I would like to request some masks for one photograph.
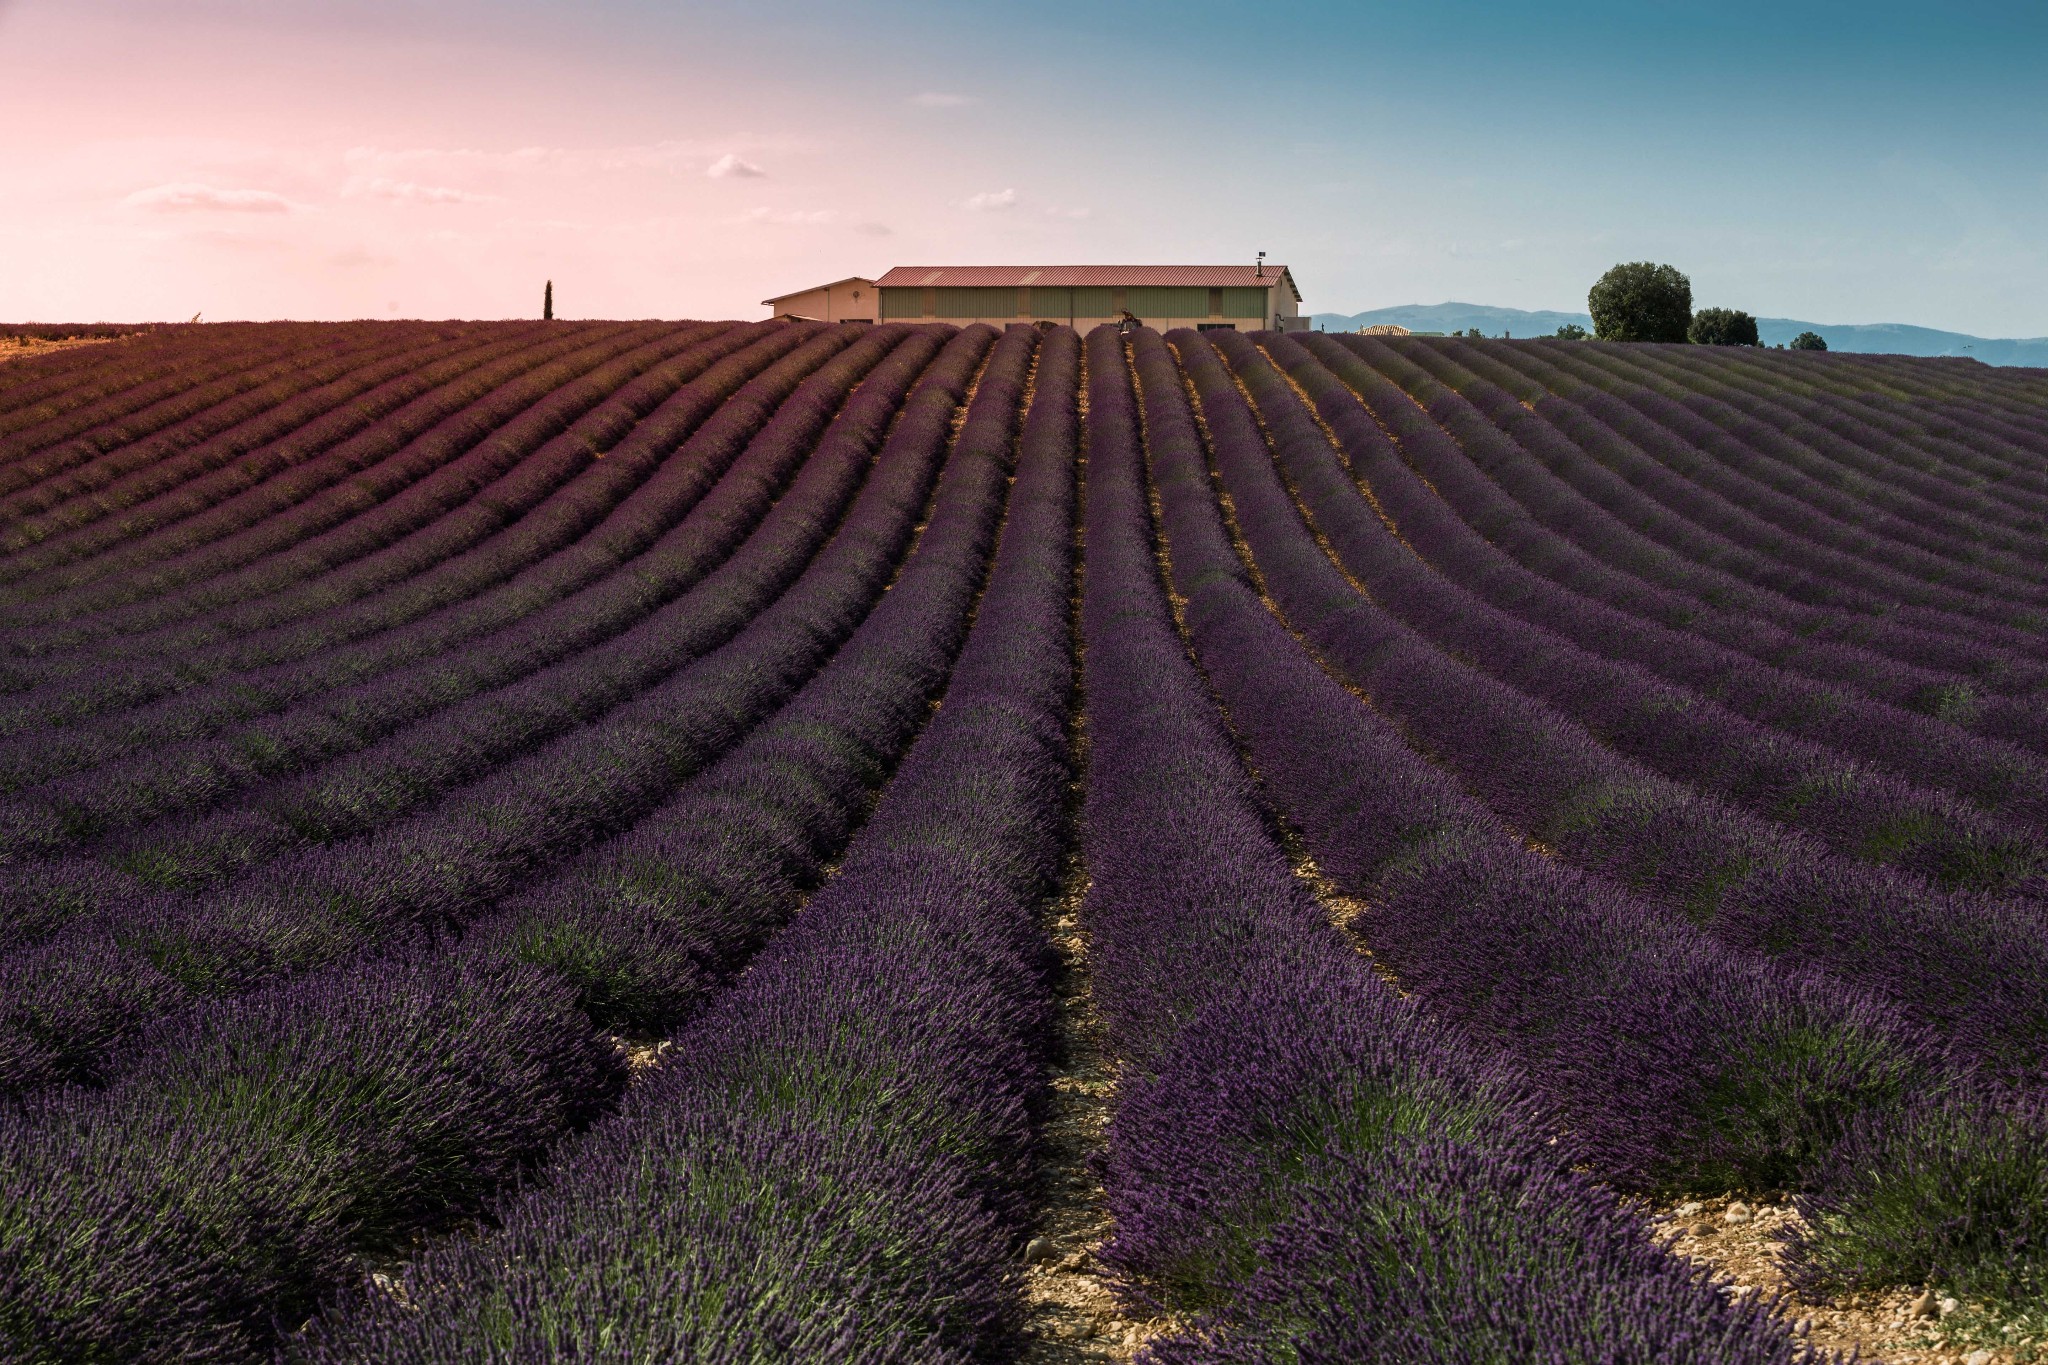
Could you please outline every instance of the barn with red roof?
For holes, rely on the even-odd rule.
[[[1302,330],[1308,326],[1301,313],[1301,295],[1287,266],[1260,262],[1252,265],[898,266],[872,281],[879,321],[942,322],[956,325],[1054,322],[1082,329],[1132,318],[1153,328]],[[794,296],[768,301],[772,307]]]

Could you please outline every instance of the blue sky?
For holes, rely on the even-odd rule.
[[[1261,249],[1294,266],[1312,310],[1343,311],[1452,298],[1526,308],[1581,309],[1589,283],[1615,260],[1668,260],[1693,276],[1697,301],[1828,322],[1900,321],[1994,335],[2048,335],[2048,5],[1170,3],[683,3],[661,0],[0,0],[0,170],[13,186],[0,217],[0,317],[503,315],[527,311],[549,275],[568,314],[753,316],[767,294],[903,262],[1238,261]]]

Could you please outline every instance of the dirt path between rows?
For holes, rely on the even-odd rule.
[[[1785,1297],[1779,1310],[1782,1317],[1804,1325],[1803,1337],[1814,1345],[1847,1355],[1853,1350],[1860,1365],[2004,1365],[2023,1358],[2002,1345],[1992,1345],[2000,1333],[1996,1326],[1979,1324],[1971,1331],[1968,1305],[1911,1287],[1843,1296],[1816,1306]],[[1725,1196],[1674,1200],[1638,1206],[1658,1234],[1672,1238],[1675,1253],[1712,1269],[1731,1295],[1786,1293],[1786,1282],[1777,1258],[1779,1235],[1800,1225],[1799,1215],[1789,1202],[1765,1202]]]
[[[85,346],[104,344],[119,338],[77,338],[61,340],[46,340],[30,337],[19,337],[11,339],[0,338],[0,362],[30,358],[59,351]]]

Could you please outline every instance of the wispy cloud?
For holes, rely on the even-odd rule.
[[[713,178],[764,178],[768,173],[757,165],[745,160],[733,153],[726,153],[711,163],[705,174]]]
[[[1067,207],[1054,205],[1045,207],[1042,211],[1048,217],[1067,219],[1086,219],[1092,217],[1092,209],[1087,207]]]
[[[928,91],[917,94],[908,101],[916,107],[939,109],[960,107],[978,102],[973,97],[961,94],[948,92]]]
[[[207,211],[274,214],[293,212],[298,206],[283,196],[269,191],[249,189],[224,189],[198,183],[180,182],[161,185],[137,191],[125,197],[123,205],[131,209],[166,213]]]
[[[382,199],[396,202],[432,205],[475,204],[493,202],[495,197],[447,186],[422,184],[410,181],[399,181],[384,176],[351,182],[344,190],[346,197]]]
[[[892,229],[885,224],[871,220],[854,223],[852,230],[857,233],[869,236],[881,236],[892,235]]]
[[[974,194],[964,201],[964,207],[973,211],[1007,211],[1018,206],[1019,198],[1014,188],[1005,188],[998,191],[991,191]]]

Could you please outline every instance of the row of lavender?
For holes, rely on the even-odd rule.
[[[1027,428],[1017,496],[1045,501],[1011,536],[947,706],[829,888],[738,988],[674,1040],[681,1056],[554,1171],[551,1185],[502,1209],[504,1232],[451,1244],[316,1325],[303,1350],[320,1359],[538,1358],[560,1354],[749,1359],[764,1349],[826,1359],[966,1359],[1003,1350],[1017,1303],[1005,1268],[1017,1245],[1045,1004],[1033,911],[1055,865],[1065,671],[1065,540],[1048,523],[1072,444],[1070,414],[1064,448]],[[1247,802],[1242,775],[1182,650],[1154,573],[1135,415],[1119,342],[1105,332],[1090,354],[1088,687],[1094,759],[1086,821],[1098,987],[1129,1069],[1108,1168],[1121,1231],[1111,1260],[1206,1314],[1182,1337],[1153,1346],[1157,1359],[1261,1359],[1270,1348],[1429,1350],[1443,1359],[1573,1346],[1643,1358],[1793,1360],[1799,1351],[1757,1306],[1728,1307],[1697,1272],[1656,1249],[1609,1196],[1570,1170],[1525,1082],[1473,1052],[1439,1043],[1314,913]],[[640,855],[638,871],[703,892],[712,870],[750,862],[724,841],[710,858],[701,817]],[[581,898],[543,906],[528,934],[576,921]],[[615,915],[631,883],[610,859],[596,885]],[[1421,1245],[1458,1248],[1420,1275],[1399,1271]],[[1071,378],[1040,367],[1039,395],[1071,393]],[[817,753],[781,765],[818,773]]]
[[[32,779],[10,802],[10,852],[50,852],[113,828],[122,832],[110,860],[149,866],[148,880],[175,885],[218,878],[298,843],[332,841],[389,819],[507,747],[536,741],[634,694],[730,635],[795,575],[835,523],[884,425],[939,341],[878,331],[806,378],[804,373],[848,339],[825,335],[733,393],[749,356],[639,424],[614,469],[646,481],[601,524],[496,589],[455,602],[358,645],[329,647],[304,662],[227,675],[215,686],[194,686],[107,726],[30,733],[8,748],[14,771]],[[772,525],[761,525],[764,508],[793,476],[854,383],[893,351],[806,481],[805,496],[782,502]],[[41,904],[84,902],[61,862],[27,863],[9,884],[40,887]],[[550,509],[572,525],[591,520],[590,489],[573,485]],[[260,782],[254,798],[210,815],[149,826],[148,819],[221,802]],[[491,706],[500,723],[485,733],[460,704]],[[73,860],[88,883],[107,868],[89,858]],[[758,530],[748,562],[725,563]],[[197,865],[181,873],[165,865],[167,853]],[[226,852],[206,862],[211,829]],[[251,821],[268,821],[267,845]],[[545,523],[524,528],[554,540]],[[676,437],[703,422],[680,449]]]
[[[836,582],[854,634],[783,710],[617,840],[497,908],[478,905],[459,944],[407,933],[289,983],[177,1013],[144,1038],[101,1089],[33,1100],[7,1134],[11,1217],[0,1231],[11,1292],[0,1322],[30,1355],[249,1358],[352,1274],[355,1255],[393,1246],[473,1205],[616,1094],[620,1068],[596,1028],[624,1022],[655,1033],[688,1021],[776,926],[840,844],[924,718],[958,648],[1003,507],[1016,415],[1036,336],[1019,332],[994,350],[984,328],[959,335],[913,397],[839,537],[839,564],[794,612],[762,614],[766,637],[826,629]],[[935,476],[939,491],[907,567],[871,613],[843,593],[866,564],[867,603],[887,579]],[[940,477],[952,415],[983,358],[989,363]],[[117,1140],[138,1131],[162,1135],[166,1162]],[[140,1250],[113,1267],[86,1230]],[[1066,454],[1053,446],[1032,478],[1067,477]],[[756,674],[768,657],[760,650],[730,660],[730,674]],[[974,773],[950,772],[959,797],[976,796]],[[1034,802],[1039,842],[1050,832]]]
[[[1226,596],[1250,635],[1223,639],[1196,624],[1197,634],[1237,676],[1257,687],[1307,662],[1250,590],[1221,530],[1178,369],[1154,335],[1136,339],[1136,402],[1121,339],[1101,331],[1090,343],[1086,700],[1091,744],[1084,844],[1092,879],[1082,913],[1091,941],[1096,996],[1124,1065],[1104,1168],[1116,1231],[1106,1259],[1191,1325],[1148,1349],[1149,1360],[1436,1359],[1797,1360],[1802,1352],[1757,1304],[1729,1305],[1696,1270],[1657,1248],[1605,1190],[1571,1169],[1586,1153],[1550,1139],[1559,1115],[1521,1072],[1401,998],[1321,916],[1262,820],[1232,741],[1182,644],[1155,566],[1143,462],[1156,462],[1174,582],[1197,624]],[[1341,716],[1327,695],[1289,697],[1309,708],[1266,718],[1312,772],[1373,777],[1314,745]],[[1360,831],[1398,846],[1406,835],[1359,808]]]
[[[1676,793],[1660,822],[1608,821],[1606,863],[1571,840],[1538,854],[1518,839],[1503,772],[1520,752],[1529,789],[1547,767],[1569,795],[1575,767],[1569,735],[1523,699],[1417,641],[1346,584],[1301,517],[1318,522],[1363,500],[1303,466],[1312,441],[1329,450],[1294,397],[1245,380],[1253,359],[1178,333],[1178,357],[1200,403],[1218,473],[1264,589],[1330,665],[1372,700],[1364,705],[1290,644],[1217,521],[1201,444],[1187,430],[1171,359],[1150,355],[1153,452],[1193,641],[1272,795],[1333,881],[1368,906],[1355,927],[1382,963],[1429,1008],[1517,1057],[1604,1175],[1634,1189],[1805,1189],[1811,1233],[1796,1255],[1796,1277],[1819,1290],[1933,1279],[2001,1298],[2036,1293],[2041,1276],[2042,1078],[2048,1071],[2048,1014],[2038,920],[1961,904],[1899,879],[1859,874]],[[1764,856],[1718,884],[1659,886],[1654,874],[1708,839]],[[1631,893],[1595,872],[1643,870]],[[1279,478],[1299,474],[1300,509]]]
[[[1993,862],[1999,862],[1999,857],[1996,856],[2004,849],[1993,849]],[[1851,733],[1853,733],[1853,726],[1851,726]]]
[[[1521,564],[1550,582],[1660,624],[1678,626],[1753,659],[2040,752],[2042,665],[2007,648],[2027,640],[1973,643],[1943,631],[1960,623],[1903,609],[1877,617],[1882,600],[1857,586],[1862,575],[1836,563],[1799,568],[1749,552],[1728,538],[1746,523],[1745,512],[1676,472],[1684,446],[1672,432],[1646,423],[1612,428],[1586,407],[1558,400],[1489,352],[1414,350],[1379,357],[1384,369],[1445,423],[1441,430],[1398,400],[1401,390],[1342,351],[1323,350],[1381,413],[1419,464],[1442,472],[1445,454],[1464,453],[1477,467],[1437,483],[1444,496]],[[1812,544],[1781,534],[1774,543],[1796,553]],[[1502,350],[1525,369],[1540,364],[1523,351]]]
[[[832,533],[814,555],[803,522],[762,526],[741,553],[679,600],[678,644],[638,691],[614,685],[553,739],[530,740],[519,713],[461,707],[384,752],[393,776],[383,787],[352,786],[363,819],[343,836],[260,862],[210,895],[172,889],[101,901],[91,881],[62,882],[44,901],[55,933],[0,960],[9,983],[7,1028],[0,1032],[0,1074],[12,1090],[97,1073],[139,1021],[193,999],[239,991],[270,975],[302,969],[413,926],[460,922],[546,865],[637,819],[789,696],[840,644],[885,587],[945,456],[948,423],[990,344],[986,329],[957,335],[908,393],[890,383],[831,390],[847,407],[825,432],[804,473],[810,485],[861,491],[844,513],[798,496]],[[562,687],[585,676],[610,683],[603,658],[565,662]],[[818,436],[823,417],[800,406],[788,410],[798,429]],[[940,339],[925,334],[902,382],[921,370]],[[786,434],[771,423],[753,443],[774,450]],[[267,811],[255,806],[244,818],[266,823]],[[221,842],[233,850],[231,821]]]
[[[1011,1268],[1020,1249],[1049,1003],[1037,909],[1060,863],[1071,667],[1069,628],[1078,341],[1068,332],[1044,340],[997,561],[943,702],[833,878],[741,983],[672,1040],[676,1059],[552,1169],[547,1186],[502,1208],[502,1231],[438,1248],[412,1264],[391,1289],[349,1300],[315,1327],[304,1353],[315,1360],[600,1359],[959,1361],[1008,1355],[1016,1319]],[[704,860],[684,852],[674,865],[703,869]]]
[[[2041,751],[2044,713],[2038,697],[1996,697],[1989,709],[1959,707],[1952,691],[1958,666],[2007,676],[2009,686],[2038,691],[2039,666],[1986,649],[1935,670],[1842,640],[1856,625],[1837,611],[1775,620],[1790,603],[1739,584],[1662,556],[1619,520],[1581,497],[1551,469],[1594,465],[1570,438],[1470,370],[1421,352],[1416,366],[1390,354],[1383,366],[1438,415],[1439,425],[1409,417],[1394,385],[1337,346],[1317,348],[1376,411],[1408,418],[1401,445],[1459,518],[1504,541],[1491,574],[1469,570],[1466,580],[1500,606],[1550,612],[1534,620],[1662,674],[1671,681],[1712,691],[1756,719],[1847,748],[1855,743],[1847,717],[1858,710],[1911,742],[1922,780],[2002,799],[2002,790],[1977,785],[1953,770],[1956,728]],[[1683,591],[1647,582],[1632,571],[1661,561]],[[1702,611],[1702,597],[1723,600],[1723,609]],[[1648,460],[1639,454],[1628,470],[1632,477]],[[1873,713],[1864,697],[1892,704]],[[1896,760],[1896,754],[1872,754],[1873,761]],[[1580,605],[1588,597],[1610,610]]]
[[[118,441],[200,413],[243,390],[288,370],[292,354],[325,347],[357,348],[414,328],[284,326],[264,328],[227,328],[204,336],[186,335],[169,344],[159,338],[105,351],[82,351],[45,358],[33,366],[11,367],[5,377],[4,406],[0,406],[0,490],[12,493],[89,455],[83,448],[66,450],[52,465],[41,455],[87,433],[95,433],[93,454]],[[116,425],[132,417],[138,424],[124,431]]]
[[[550,403],[557,390],[634,347],[634,332],[623,337],[497,337],[476,366],[463,354],[428,368],[431,385],[351,436],[345,411],[339,425],[285,438],[295,477],[227,499],[190,528],[174,522],[105,556],[93,557],[52,576],[37,599],[15,608],[9,619],[25,628],[9,652],[28,657],[188,617],[200,610],[287,586],[293,579],[246,581],[251,566],[263,557],[342,526],[462,457],[530,410],[545,424],[553,414],[574,419],[607,391],[590,385]],[[473,494],[510,467],[475,454],[462,481]],[[526,453],[503,441],[492,443],[498,456]],[[229,580],[207,591],[207,580],[218,577]],[[15,594],[26,597],[32,584],[16,585]],[[329,566],[353,556],[328,554]],[[393,527],[385,540],[413,528]],[[653,345],[674,348],[657,333]]]
[[[1630,378],[1629,359],[1578,354],[1545,345],[1448,352],[1518,397],[1583,445],[1597,461],[1623,471],[1658,503],[1776,567],[1789,592],[1867,612],[1896,611],[1902,620],[1945,635],[2039,654],[2038,624],[2027,610],[2002,602],[1996,593],[1962,590],[1944,581],[1964,566],[1925,556],[1900,556],[1881,542],[1858,543],[1839,522],[1765,477],[1805,454],[1796,438],[1711,407],[1720,424]],[[1633,465],[1626,452],[1630,445],[1650,455],[1661,474]],[[1403,347],[1399,356],[1426,363],[1434,348]],[[1924,574],[1903,571],[1901,558],[1922,562]],[[1361,355],[1395,354],[1356,346]]]
[[[2039,636],[1920,605],[1924,593],[1876,561],[1859,561],[1798,534],[1798,511],[1693,442],[1713,439],[1681,408],[1623,387],[1641,402],[1637,408],[1564,372],[1576,358],[1541,346],[1433,348],[1357,348],[1436,414],[1543,531],[1628,574],[1678,594],[1656,604],[1660,618],[1693,625],[1738,649],[1764,649],[1820,676],[1862,682],[1873,670],[1855,651],[1832,658],[1845,644],[1912,665],[1965,675],[1967,688],[1907,695],[1914,707],[1964,715],[1969,688],[2025,694],[2040,689]],[[1391,385],[1381,385],[1373,408],[1398,420],[1408,406]],[[1744,617],[1762,619],[1791,636],[1777,641]],[[1505,448],[1485,432],[1485,421],[1514,442]],[[1820,641],[1827,649],[1797,649],[1791,641]],[[1951,601],[1973,609],[1977,602],[1964,592]]]
[[[787,904],[787,891],[763,892],[761,886],[776,884],[777,876],[786,875],[775,870],[810,866],[828,850],[852,815],[844,802],[834,808],[829,801],[814,825],[801,817],[797,823],[804,832],[798,843],[822,841],[809,853],[793,852],[797,844],[777,849],[763,862],[750,863],[747,858],[726,849],[715,859],[704,853],[701,844],[687,836],[687,831],[696,828],[712,812],[741,830],[749,825],[746,810],[756,808],[777,812],[804,806],[802,791],[779,790],[765,806],[757,806],[748,798],[735,803],[729,784],[705,787],[694,817],[684,820],[680,844],[676,835],[656,836],[659,822],[647,826],[650,837],[641,849],[611,860],[595,876],[594,891],[579,891],[560,899],[541,898],[533,911],[522,918],[502,921],[493,919],[491,932],[474,936],[481,942],[520,943],[519,953],[547,960],[551,968],[568,976],[576,985],[577,997],[586,1009],[601,1014],[606,1009],[617,1008],[616,1020],[634,1019],[633,1010],[652,1011],[652,1017],[660,1018],[667,1001],[687,1001],[701,997],[706,979],[716,981],[720,969],[715,963],[700,975],[693,957],[690,971],[665,975],[659,971],[636,970],[636,963],[676,960],[656,953],[640,953],[638,949],[658,945],[673,946],[673,941],[629,912],[622,918],[615,911],[623,896],[649,886],[651,876],[665,887],[660,894],[671,904],[678,900],[694,904],[717,903],[724,906],[738,902],[761,905],[773,903]],[[1878,1041],[1868,1056],[1849,1056],[1855,1049],[1838,1048],[1826,1058],[1828,1066],[1795,1070],[1798,1084],[1818,1078],[1824,1081],[1841,1075],[1839,1065],[1844,1057],[1867,1071],[1851,1073],[1862,1075],[1881,1073],[1889,1066],[1894,1077],[1902,1073],[1917,1081],[1948,1076],[1949,1058],[1927,1063],[1931,1069],[1923,1073],[1910,1071],[1915,1062],[1910,1022],[1906,1034],[1896,1034],[1892,1024],[1880,1019],[1869,1030]],[[807,742],[802,731],[790,734],[785,742],[795,747],[784,750],[763,750],[763,764],[781,770],[794,766],[807,771],[831,771],[830,756]],[[718,932],[735,935],[728,942],[747,943],[749,934],[759,935],[758,925],[772,923],[775,915],[760,918],[739,917],[737,929],[729,925]],[[451,917],[458,921],[477,913],[473,907],[483,905],[500,893],[487,889],[477,898],[462,901],[460,890]],[[1943,1110],[1941,1116],[1945,1122],[1976,1122],[1981,1130],[1983,1115],[1966,1107],[1960,1110]],[[1788,1158],[1777,1152],[1777,1159],[1796,1165],[1802,1153],[1825,1142],[1826,1133],[1819,1144],[1808,1134],[1796,1134],[1796,1142],[1807,1144]],[[431,777],[404,800],[438,799],[443,789],[436,786]],[[601,820],[597,824],[571,825],[566,837],[571,840],[610,828]],[[2007,1062],[2024,1067],[2038,1064],[2038,1056],[2023,1039],[2015,1064],[2010,1056]],[[1832,861],[1805,864],[1831,876],[1843,869]],[[1867,894],[1881,899],[1902,894],[1888,883]],[[600,1076],[592,1076],[592,1094],[598,1098],[612,1081]],[[1864,1102],[1854,1095],[1850,1101],[1837,1107],[1837,1112],[1855,1113]],[[1249,389],[1257,386],[1256,368],[1248,363],[1242,380]],[[1948,1170],[1946,1176],[1961,1179],[1972,1174],[1968,1163]],[[1972,901],[1963,904],[1974,915],[1999,908]],[[674,867],[693,868],[666,882],[667,873],[650,871]],[[494,875],[487,866],[479,873],[474,867],[458,871],[456,876],[475,874],[487,879]],[[507,1159],[513,1165],[531,1154],[532,1142]],[[1826,859],[1828,855],[1809,849],[1794,849],[1797,856]],[[731,876],[714,876],[703,869],[713,866],[735,870]],[[1355,587],[1338,577],[1335,585],[1344,593],[1355,597]],[[1725,839],[1707,849],[1710,859],[1729,846]],[[504,873],[516,882],[519,875],[516,859],[528,854],[515,854],[514,866]],[[1974,962],[1988,961],[1999,949],[1994,940],[1990,953],[1980,953]],[[1880,960],[1887,950],[1880,941],[1869,957]],[[1782,1023],[1786,1020],[1801,1021],[1795,1013],[1772,1015]],[[1909,880],[1899,883],[1910,894],[1922,890]],[[1911,971],[1899,971],[1896,976],[1909,986],[1912,982]],[[705,949],[702,954],[707,962],[717,957],[717,950]],[[1711,876],[1706,884],[1710,891],[1718,893],[1719,885]],[[440,852],[429,843],[426,857],[439,858]],[[1326,1226],[1316,1237],[1336,1236]],[[1353,503],[1358,501],[1355,484],[1349,489]],[[1753,829],[1738,829],[1738,836],[1755,834]],[[1822,1114],[1823,1127],[1834,1121],[1828,1114]],[[1985,1035],[1995,1040],[1998,1032],[1994,1026]],[[1289,478],[1301,478],[1297,469],[1289,469]],[[1717,1002],[1711,991],[1706,995],[1710,1006]],[[1964,938],[1976,921],[1966,921]],[[1752,853],[1757,844],[1739,846]],[[1714,866],[1708,870],[1718,876],[1722,869]],[[2000,1132],[2024,1133],[2023,1127]],[[1260,1293],[1278,1292],[1270,1285]],[[1798,1095],[1797,1083],[1787,1093]],[[1540,1052],[1531,1055],[1541,1058],[1552,1054]],[[572,1073],[575,1067],[565,1061],[564,1066]],[[1275,397],[1291,397],[1274,390]],[[183,945],[173,947],[173,958]],[[744,773],[744,764],[732,769]],[[302,931],[304,925],[286,927]],[[1837,1027],[1838,1036],[1848,1026]],[[727,770],[722,763],[714,771]],[[798,878],[812,874],[799,871]],[[1859,1081],[1867,1091],[1874,1088]],[[1155,395],[1148,389],[1148,402]],[[1803,1108],[1797,1101],[1790,1108]],[[393,843],[385,851],[401,846]],[[1706,979],[1715,980],[1710,970]],[[1726,813],[1710,811],[1709,816]],[[821,469],[832,463],[824,460]],[[814,657],[797,654],[793,658]],[[124,1083],[116,1081],[116,1091]],[[748,900],[759,895],[766,899]],[[771,818],[765,828],[775,824]],[[1903,1069],[1898,1059],[1905,1058]],[[1697,885],[1687,892],[1697,892]],[[345,907],[351,914],[355,907]]]
[[[2001,892],[2032,891],[2048,847],[2041,794],[2048,769],[2036,756],[1949,724],[1759,665],[1741,668],[1731,652],[1534,579],[1447,508],[1408,468],[1352,394],[1300,352],[1280,349],[1296,382],[1316,383],[1320,417],[1346,423],[1339,439],[1357,475],[1370,481],[1386,521],[1354,497],[1358,514],[1328,531],[1348,570],[1396,615],[1428,637],[1590,729],[1602,742],[1657,771],[1816,836],[1843,853],[1908,868],[1951,885]],[[1462,472],[1472,481],[1471,462],[1442,461],[1436,488],[1439,492]],[[1283,382],[1254,364],[1253,379],[1284,387]]]

